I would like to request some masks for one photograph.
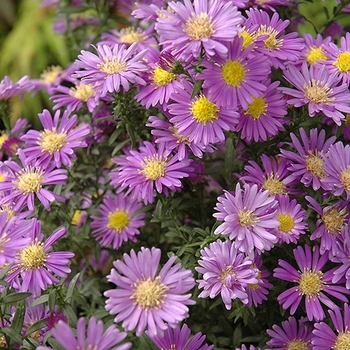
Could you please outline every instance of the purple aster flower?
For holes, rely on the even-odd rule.
[[[221,108],[208,97],[204,94],[191,98],[192,92],[187,90],[181,90],[172,96],[172,100],[175,102],[168,105],[168,111],[173,116],[169,117],[171,123],[175,124],[178,129],[178,133],[188,138],[189,142],[206,146],[210,144],[220,143],[225,141],[225,136],[223,131],[233,130],[234,119],[238,116],[237,112],[232,109],[226,108]]]
[[[87,329],[86,328],[86,319],[82,317],[78,319],[76,335],[75,333],[66,322],[60,320],[51,331],[54,338],[65,350],[87,349],[110,350],[126,350],[130,349],[132,345],[131,343],[117,344],[123,341],[127,335],[125,332],[120,332],[115,325],[110,325],[104,332],[104,325],[101,320],[97,321],[95,317],[90,318]],[[36,350],[49,350],[52,348],[40,346]]]
[[[153,343],[160,349],[170,349],[193,350],[210,350],[214,348],[214,344],[210,346],[202,343],[205,341],[206,336],[199,332],[191,337],[191,331],[188,326],[184,324],[181,329],[178,325],[174,329],[168,328],[164,333],[164,335],[158,335],[150,338]],[[145,332],[148,334],[148,331]]]
[[[284,87],[280,88],[282,92],[288,96],[288,103],[296,107],[307,105],[310,117],[314,117],[316,114],[321,113],[330,118],[339,126],[345,117],[341,112],[350,113],[350,107],[349,103],[350,95],[347,82],[339,85],[340,79],[337,73],[330,74],[330,72],[325,65],[318,67],[313,66],[309,67],[305,61],[300,69],[292,65],[288,65],[284,72],[284,78],[298,90]]]
[[[190,270],[183,269],[179,263],[173,266],[177,256],[171,257],[158,273],[161,254],[161,250],[153,247],[151,250],[147,248],[142,247],[140,252],[136,254],[134,250],[131,250],[130,255],[126,254],[123,255],[124,261],[118,260],[113,263],[115,269],[111,270],[108,281],[114,283],[117,287],[116,289],[108,290],[103,294],[107,297],[106,308],[112,315],[116,315],[115,322],[123,322],[122,327],[127,331],[133,331],[136,327],[136,335],[141,336],[144,331],[148,331],[147,336],[153,337],[170,327],[175,328],[178,323],[188,317],[188,309],[187,305],[191,305],[196,302],[190,300],[191,294],[184,294],[194,287],[195,282]]]
[[[249,349],[246,345],[242,344],[240,348],[236,348],[236,350],[261,350],[261,348],[258,348],[252,345],[249,346]]]
[[[44,241],[44,236],[41,231],[41,222],[32,218],[32,226],[29,234],[30,242],[26,247],[19,250],[16,257],[17,261],[12,267],[10,273],[6,276],[6,281],[10,283],[15,282],[18,276],[22,280],[20,288],[20,292],[30,292],[37,296],[41,295],[41,290],[45,290],[47,286],[56,283],[60,283],[59,279],[54,276],[54,274],[62,278],[68,277],[66,275],[72,271],[68,267],[70,260],[74,255],[74,253],[68,252],[52,252],[52,245],[61,238],[66,235],[66,228],[59,228],[54,232]]]
[[[182,187],[181,179],[188,176],[188,172],[186,169],[189,165],[191,161],[188,159],[178,160],[178,155],[170,156],[168,151],[164,150],[164,144],[160,144],[157,150],[151,142],[144,142],[139,151],[133,150],[128,151],[127,155],[123,155],[111,160],[119,166],[110,173],[111,185],[118,187],[118,193],[127,188],[127,193],[131,193],[132,198],[136,198],[139,201],[143,200],[145,204],[149,203],[153,203],[155,195],[155,191],[168,195],[169,190],[174,191]]]
[[[350,258],[349,260],[350,254],[350,238],[348,234],[340,237],[337,241],[337,249],[336,253],[332,256],[330,258],[331,261],[341,265],[334,269],[332,283],[336,283],[345,279],[346,281],[346,288],[350,290]]]
[[[146,213],[136,213],[142,206],[140,203],[132,201],[123,194],[120,194],[115,196],[108,196],[104,198],[102,204],[98,207],[99,216],[92,215],[91,227],[93,228],[92,233],[102,246],[112,245],[114,249],[118,249],[124,241],[132,240],[131,241],[136,242],[136,235],[140,234],[138,228],[144,226],[144,222],[143,219]]]
[[[214,234],[228,234],[230,239],[234,241],[235,247],[249,255],[253,254],[254,249],[258,252],[263,252],[266,250],[270,250],[277,241],[277,237],[273,234],[273,230],[281,224],[275,217],[278,203],[274,197],[269,195],[269,191],[259,190],[256,184],[252,185],[244,184],[243,190],[238,182],[234,193],[225,191],[224,195],[218,197],[218,202],[215,208],[218,212],[213,215],[215,218],[224,222],[217,227]]]
[[[36,306],[32,307],[27,306],[25,311],[24,320],[22,331],[23,336],[24,335],[28,332],[27,331],[32,325],[38,321],[42,320],[49,316],[50,312],[49,313],[48,307],[45,307],[41,304]],[[33,339],[42,344],[45,335],[49,330],[50,329],[46,326],[42,327],[42,328],[27,335],[28,338]]]
[[[204,298],[209,297],[213,299],[220,293],[222,299],[225,305],[226,309],[230,310],[232,306],[232,300],[237,298],[241,300],[243,304],[248,304],[248,295],[246,291],[248,284],[254,284],[258,283],[257,275],[259,270],[253,267],[253,261],[237,250],[232,242],[228,240],[224,242],[218,240],[212,243],[207,247],[201,250],[201,256],[198,263],[201,267],[196,267],[196,271],[203,275],[203,279],[197,280],[199,289],[204,289],[197,297]]]
[[[286,0],[253,0],[252,3],[253,3],[253,7],[260,7],[266,11],[271,11],[276,12],[277,10],[276,6],[293,6],[293,5],[292,1]]]
[[[168,4],[170,11],[162,10],[162,16],[157,17],[156,29],[160,38],[160,43],[164,46],[167,51],[171,51],[180,59],[185,60],[192,56],[196,58],[200,56],[202,47],[208,56],[212,56],[216,54],[223,57],[227,56],[227,47],[222,43],[231,41],[240,31],[240,25],[243,19],[241,14],[231,1],[227,2],[222,0],[194,0],[193,4],[190,0],[184,0],[184,3],[171,1]]]
[[[268,329],[267,332],[272,339],[266,343],[270,346],[268,350],[276,349],[283,350],[290,350],[294,349],[303,350],[312,350],[311,338],[313,338],[312,333],[312,327],[306,324],[308,318],[302,317],[297,321],[294,317],[290,316],[287,321],[282,322],[282,327],[276,324],[272,326],[272,329]]]
[[[202,64],[206,69],[199,75],[199,79],[204,79],[203,88],[210,100],[214,102],[220,107],[226,107],[232,109],[237,109],[237,105],[241,105],[244,109],[248,109],[248,103],[253,103],[255,97],[260,97],[266,90],[266,86],[261,82],[266,79],[270,73],[270,69],[265,58],[261,55],[252,56],[253,45],[243,50],[242,51],[243,38],[237,36],[234,40],[227,44],[228,50],[227,58],[223,58],[219,56],[213,57],[213,61],[203,61]]]
[[[100,85],[102,97],[109,92],[119,92],[121,87],[124,91],[128,91],[130,87],[129,83],[141,85],[145,85],[145,81],[138,75],[143,71],[147,70],[147,66],[141,62],[147,51],[146,49],[136,54],[135,53],[137,47],[136,42],[126,49],[125,45],[116,44],[112,47],[105,45],[94,47],[97,52],[97,55],[88,51],[82,50],[75,63],[78,69],[72,77],[81,78],[81,82],[85,84]]]
[[[309,34],[305,33],[307,34],[304,34],[305,45],[304,54],[305,58],[308,63],[308,64],[313,65],[316,63],[320,63],[321,60],[323,64],[324,62],[322,61],[328,60],[328,58],[326,54],[326,48],[331,41],[331,37],[327,36],[329,37],[323,38],[320,33],[316,35],[316,38],[314,38]]]
[[[56,167],[61,167],[62,164],[68,167],[72,166],[71,159],[76,157],[74,149],[88,146],[84,139],[91,131],[90,125],[86,124],[77,125],[78,121],[77,114],[69,118],[69,111],[66,109],[60,121],[60,111],[56,111],[53,117],[47,109],[38,115],[44,129],[44,131],[30,130],[20,138],[25,141],[26,148],[23,149],[23,152],[26,157],[26,165],[35,160],[37,165],[43,167],[48,166],[52,160]]]
[[[0,82],[0,100],[7,100],[24,92],[33,90],[33,85],[28,76],[23,76],[21,79],[14,83],[11,80],[8,76],[5,76]]]
[[[8,173],[4,181],[0,182],[0,191],[10,191],[1,199],[0,204],[11,204],[15,203],[14,208],[15,211],[19,211],[27,204],[29,211],[34,211],[34,200],[36,196],[40,201],[46,210],[50,211],[50,202],[57,200],[63,200],[62,197],[43,187],[44,186],[51,185],[66,184],[67,172],[65,169],[55,169],[54,164],[52,164],[46,168],[38,166],[33,163],[26,164],[27,160],[23,151],[18,149],[19,160],[21,161],[22,166],[15,161],[9,160],[0,163],[0,167],[8,172]]]
[[[286,261],[279,259],[279,263],[280,267],[274,269],[274,277],[298,284],[288,289],[279,295],[277,299],[280,304],[285,310],[291,307],[290,312],[293,315],[297,309],[303,297],[305,296],[305,305],[307,317],[310,321],[314,320],[318,321],[324,319],[325,315],[321,305],[322,303],[333,309],[336,307],[336,304],[326,296],[326,293],[344,302],[348,300],[346,294],[350,293],[345,287],[333,284],[332,279],[335,268],[326,271],[322,270],[328,261],[328,253],[320,256],[318,245],[312,251],[310,246],[306,245],[304,248],[300,246],[293,250],[294,257],[299,269],[297,270]]]
[[[331,349],[338,350],[344,349],[345,350],[349,347],[350,341],[350,308],[348,304],[344,304],[344,309],[343,314],[341,309],[337,307],[332,310],[328,310],[331,320],[332,324],[330,325],[324,322],[319,322],[314,324],[314,328],[313,332],[314,337],[312,339],[313,350],[327,350]]]
[[[326,134],[324,128],[320,132],[315,128],[310,130],[309,137],[303,128],[300,128],[299,131],[301,142],[295,134],[291,133],[290,135],[292,143],[285,143],[295,149],[298,153],[288,150],[280,149],[281,155],[283,157],[290,161],[290,165],[287,169],[291,171],[290,179],[299,181],[307,187],[312,186],[313,190],[318,190],[322,184],[321,180],[325,179],[327,176],[325,172],[325,159],[324,155],[326,155],[329,149],[330,145],[334,143],[336,137],[332,136],[326,140]]]

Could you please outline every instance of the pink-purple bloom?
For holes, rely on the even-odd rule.
[[[23,76],[21,79],[14,83],[12,81],[8,76],[5,76],[0,82],[0,100],[7,100],[17,95],[24,93],[25,91],[29,91],[33,90],[33,85],[28,76]]]

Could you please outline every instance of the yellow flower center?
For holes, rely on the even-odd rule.
[[[73,97],[82,101],[85,102],[90,98],[95,95],[95,91],[93,90],[93,86],[90,84],[81,84],[79,85],[71,88],[69,92],[69,94]]]
[[[167,162],[162,160],[161,156],[156,155],[152,157],[146,157],[143,162],[142,165],[143,169],[139,172],[141,173],[149,180],[155,181],[159,178],[164,176],[166,171],[167,166]]]
[[[266,112],[268,105],[265,101],[264,95],[260,97],[256,98],[257,97],[253,97],[253,101],[252,103],[248,103],[248,108],[244,113],[244,115],[248,115],[252,116],[254,120],[258,120],[261,116],[266,114]]]
[[[264,182],[262,186],[263,189],[269,191],[271,195],[280,194],[278,195],[283,195],[287,193],[285,184],[281,181],[279,180],[278,176],[272,173],[267,177],[264,177]]]
[[[255,40],[254,36],[245,30],[238,34],[238,36],[243,38],[243,42],[242,49],[246,49],[248,47],[252,44],[253,44]]]
[[[75,210],[75,211],[71,220],[71,224],[76,226],[77,225],[78,225],[80,220],[82,216],[83,211],[79,210]]]
[[[239,212],[238,215],[240,225],[244,227],[250,226],[254,226],[258,221],[258,220],[253,214],[253,210],[248,210],[244,208],[244,209]]]
[[[299,339],[294,339],[286,344],[286,350],[307,350],[309,349],[308,344],[310,342]]]
[[[320,178],[326,178],[327,176],[325,172],[324,171],[324,159],[319,155],[317,151],[316,150],[314,155],[311,150],[310,152],[309,150],[309,155],[305,156],[304,159],[306,164],[306,168],[312,175],[317,177]]]
[[[260,289],[260,285],[257,283],[255,284],[248,284],[248,287],[253,290],[255,291],[256,290]],[[261,279],[261,272],[262,271],[258,270],[257,279]],[[255,268],[256,269],[257,267],[255,263],[251,266],[251,268]]]
[[[245,81],[244,79],[247,71],[244,64],[243,64],[238,60],[233,61],[231,60],[227,60],[225,64],[222,67],[222,75],[227,85],[230,85],[235,87],[239,87],[241,83]]]
[[[189,144],[189,136],[185,137],[182,135],[178,133],[178,128],[174,127],[169,127],[169,131],[173,133],[171,134],[177,139],[177,143],[180,143]]]
[[[18,254],[18,257],[20,265],[26,270],[33,270],[38,269],[43,266],[44,266],[47,258],[47,254],[44,250],[42,242],[38,242],[37,238],[34,243],[25,248],[20,250]]]
[[[104,57],[104,63],[101,63],[97,65],[97,67],[100,71],[109,75],[117,74],[121,72],[126,70],[127,66],[128,65],[124,62],[120,62],[117,57],[113,56],[110,60],[108,57]]]
[[[221,271],[218,278],[222,284],[222,285],[226,287],[225,279],[229,276],[233,275],[234,273],[233,267],[230,265],[231,266],[227,266],[226,269]]]
[[[337,67],[339,72],[346,73],[348,73],[350,69],[350,52],[346,51],[341,53],[340,53],[333,65]]]
[[[201,96],[191,103],[190,110],[192,114],[193,118],[197,123],[202,122],[205,126],[207,122],[209,122],[213,123],[213,121],[219,118],[217,114],[218,113],[220,109],[216,106],[216,104],[212,102],[206,97],[202,95]]]
[[[4,134],[1,134],[0,139],[0,148],[1,148],[4,142],[8,139],[8,135],[6,133],[2,133]]]
[[[304,95],[310,102],[318,104],[321,103],[328,103],[333,101],[336,99],[333,97],[328,97],[333,93],[332,89],[328,87],[328,85],[318,80],[312,79],[312,80],[307,83],[309,84],[305,84],[303,88]]]
[[[350,332],[348,331],[346,332],[341,332],[339,333],[335,342],[332,348],[332,350],[350,350]]]
[[[161,68],[160,67],[156,67],[153,72],[153,83],[158,87],[167,85],[171,82],[176,79],[176,75]]]
[[[309,64],[313,64],[320,60],[327,60],[328,58],[324,53],[322,46],[318,47],[313,46],[307,53],[306,55],[306,59]]]
[[[322,289],[324,284],[323,285],[322,277],[323,275],[321,271],[317,271],[317,272],[309,270],[310,269],[305,269],[303,273],[302,272],[300,277],[299,284],[299,288],[302,294],[307,296],[312,297],[319,293]]]
[[[286,233],[291,231],[294,227],[294,220],[290,215],[286,214],[279,214],[278,216],[277,214],[277,219],[280,223],[278,230]]]
[[[341,169],[340,176],[340,181],[344,187],[345,190],[349,191],[350,189],[350,167],[349,165],[346,169],[342,170]]]
[[[0,213],[6,212],[7,214],[6,222],[10,220],[10,218],[14,217],[16,214],[16,213],[13,209],[13,208],[6,204],[2,204],[0,207]]]
[[[346,210],[345,208],[339,211],[338,212],[337,208],[333,207],[325,212],[322,217],[322,220],[326,228],[329,233],[336,233],[340,234],[342,228],[345,223],[346,215],[347,215]]]
[[[268,38],[264,40],[264,47],[271,50],[278,49],[283,45],[283,39],[277,39],[278,32],[272,27],[271,26],[267,27],[266,25],[260,25],[260,26],[253,36],[254,38],[258,38],[259,36],[268,35]]]
[[[6,176],[5,175],[0,173],[0,182],[3,182],[5,180]]]
[[[62,68],[59,66],[50,66],[40,75],[40,79],[46,84],[50,84],[56,82],[57,79],[59,74],[62,72]]]
[[[199,15],[192,14],[192,17],[188,19],[184,25],[183,26],[183,31],[188,35],[191,40],[200,40],[203,38],[210,38],[214,31],[212,23],[207,13],[202,13]]]
[[[27,168],[23,170],[17,174],[17,179],[13,181],[14,185],[18,188],[17,189],[26,194],[39,192],[42,186],[44,172],[39,168],[27,167]]]
[[[120,30],[120,40],[124,43],[131,44],[135,42],[142,42],[144,39],[144,32],[140,29],[139,29],[135,31],[135,29],[131,27],[127,27],[129,28],[124,28]]]
[[[144,309],[155,308],[159,308],[163,302],[166,295],[166,292],[169,288],[160,281],[160,277],[158,276],[153,280],[150,278],[143,280],[137,280],[133,286],[134,292],[130,298],[135,300],[135,305]]]
[[[57,133],[56,128],[51,129],[53,130],[48,130],[46,129],[40,133],[40,140],[38,143],[42,151],[45,151],[51,154],[52,154],[56,151],[59,151],[63,146],[66,142],[67,138],[67,134],[63,132],[64,133]]]
[[[126,211],[122,209],[115,209],[117,210],[113,212],[109,212],[108,217],[108,219],[107,228],[112,229],[114,229],[117,233],[121,233],[123,229],[125,229],[127,226],[129,222],[129,213]]]

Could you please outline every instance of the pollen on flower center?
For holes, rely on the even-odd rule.
[[[153,83],[158,87],[167,85],[171,82],[176,79],[176,75],[173,73],[167,71],[159,67],[156,67],[153,72]]]
[[[304,157],[306,165],[306,169],[313,175],[319,178],[326,178],[327,176],[325,172],[324,171],[324,160],[318,153],[314,154],[310,151],[309,150],[309,155],[308,155]]]
[[[143,280],[137,280],[133,286],[134,292],[131,297],[131,299],[134,299],[137,306],[144,309],[155,308],[159,308],[163,301],[166,295],[166,293],[169,288],[160,281],[160,277],[158,276],[153,280],[150,278]]]
[[[332,348],[334,350],[350,350],[350,332],[348,331],[346,332],[341,332],[339,333],[335,342]]]
[[[42,242],[38,242],[37,238],[35,242],[36,243],[33,243],[27,247],[19,251],[18,256],[19,262],[22,267],[26,270],[33,270],[38,269],[43,266],[44,266],[47,258],[47,254],[44,249],[43,247],[43,243]]]
[[[13,181],[14,185],[18,188],[17,189],[26,194],[39,192],[42,186],[44,172],[39,168],[27,167],[27,168],[23,170],[17,174],[17,179]]]
[[[260,25],[258,29],[254,34],[254,38],[258,38],[259,36],[263,36],[268,35],[268,38],[264,40],[264,47],[271,50],[275,49],[279,49],[282,45],[283,43],[283,39],[278,39],[276,38],[278,34],[278,33],[273,27],[264,25]]]
[[[40,76],[41,80],[43,80],[45,84],[48,84],[53,83],[57,80],[58,76],[62,71],[62,68],[59,66],[51,66],[43,72]]]
[[[280,225],[278,228],[278,230],[286,233],[291,231],[293,229],[294,225],[294,221],[292,217],[290,215],[286,214],[279,214],[278,216],[277,214],[277,219],[280,223]]]
[[[188,35],[191,40],[200,40],[203,38],[210,38],[213,33],[215,32],[210,18],[207,13],[202,13],[198,15],[193,14],[191,18],[189,18],[183,26],[183,31]]]
[[[314,46],[307,52],[306,57],[306,59],[309,64],[313,64],[320,60],[327,60],[328,58],[324,53],[322,46],[318,47]]]
[[[142,168],[144,168],[139,172],[141,173],[149,180],[150,180],[154,181],[165,175],[166,168],[167,166],[167,162],[162,160],[161,156],[156,155],[152,157],[146,157],[143,162],[142,164]]]
[[[308,350],[309,348],[308,343],[310,342],[299,339],[294,339],[286,344],[286,350]]]
[[[178,133],[178,128],[174,127],[169,127],[168,129],[177,140],[177,143],[181,143],[188,144],[189,142],[189,136],[185,137],[182,135]]]
[[[327,87],[329,86],[323,82],[318,80],[313,79],[303,86],[303,91],[305,96],[310,102],[318,104],[321,103],[328,103],[334,101],[334,96],[333,98],[329,97],[333,92],[332,88]]]
[[[220,109],[216,106],[216,104],[212,102],[206,97],[202,95],[201,96],[191,103],[190,110],[194,119],[195,119],[197,123],[201,122],[205,125],[208,121],[209,122],[213,123],[213,120],[215,120],[219,118],[217,114],[218,113]]]
[[[266,112],[268,105],[265,101],[264,95],[260,97],[256,98],[257,97],[253,97],[253,102],[248,104],[248,108],[244,113],[244,115],[248,115],[252,116],[254,120],[258,120],[261,116],[266,114]]]
[[[93,86],[90,84],[81,84],[79,85],[71,88],[69,92],[70,95],[75,98],[85,102],[90,98],[95,95],[95,91],[93,90]]]
[[[239,212],[238,215],[240,225],[244,227],[249,226],[254,226],[257,222],[258,221],[256,217],[253,214],[253,210],[248,210],[244,208],[244,209]]]
[[[124,43],[133,44],[131,43],[138,42],[142,42],[144,39],[144,34],[142,30],[141,29],[137,29],[135,32],[135,29],[131,27],[127,27],[129,28],[124,28],[120,30],[120,40]]]
[[[349,165],[346,169],[342,170],[341,169],[340,176],[340,181],[344,187],[345,190],[348,191],[350,190],[350,167]]]
[[[234,275],[234,271],[232,266],[231,265],[227,266],[225,270],[224,271],[223,269],[219,275],[218,279],[219,279],[223,286],[227,287],[227,286],[225,281],[228,276],[230,276]]]
[[[242,32],[238,34],[238,36],[243,38],[242,50],[243,49],[245,49],[251,45],[255,40],[252,34],[251,34],[245,30],[242,31]]]
[[[321,291],[323,286],[322,276],[323,276],[322,272],[320,271],[315,272],[308,269],[305,269],[303,273],[302,272],[300,277],[299,284],[299,288],[302,295],[311,296],[313,296]]]
[[[322,217],[322,220],[326,228],[329,233],[336,233],[340,234],[345,221],[346,213],[346,208],[343,209],[339,211],[334,207],[325,212]]]
[[[281,181],[278,179],[278,176],[272,173],[267,177],[264,177],[264,182],[262,186],[263,189],[269,191],[271,195],[280,194],[278,195],[283,195],[287,193],[286,189],[286,185]]]
[[[63,146],[66,142],[67,138],[67,134],[63,132],[64,133],[57,133],[56,128],[52,128],[52,130],[49,130],[45,129],[40,135],[40,140],[38,143],[42,151],[45,151],[51,154],[52,154],[56,151],[59,151]]]
[[[227,85],[230,85],[235,87],[239,87],[241,83],[245,81],[244,79],[247,71],[244,64],[243,64],[238,60],[233,61],[231,60],[227,60],[225,64],[222,67],[222,75]]]
[[[6,133],[2,133],[4,134],[1,134],[0,139],[0,148],[1,148],[4,142],[8,139],[8,135]]]
[[[6,222],[10,220],[10,218],[14,217],[16,214],[16,213],[13,209],[13,208],[6,204],[2,204],[0,207],[0,213],[4,212],[8,213],[7,214]]]
[[[128,212],[122,209],[117,209],[117,210],[113,212],[109,212],[108,217],[108,219],[107,228],[112,229],[114,229],[117,233],[121,233],[123,229],[125,229],[127,226],[129,222],[129,217]]]
[[[110,75],[117,74],[127,69],[127,64],[124,62],[120,62],[117,57],[113,56],[110,60],[108,57],[104,57],[104,63],[97,64],[97,68],[102,72]]]
[[[340,53],[333,65],[337,67],[339,72],[346,73],[348,73],[350,70],[350,52],[346,51],[341,53]]]

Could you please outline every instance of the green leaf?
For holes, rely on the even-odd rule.
[[[70,325],[75,326],[76,326],[77,321],[77,317],[73,309],[70,305],[66,304],[63,308],[63,310],[65,314],[66,315]]]
[[[197,80],[194,85],[193,88],[192,94],[191,95],[191,99],[195,97],[201,89],[204,81],[202,80]]]
[[[108,145],[111,146],[117,139],[120,135],[122,131],[122,129],[116,129],[112,134],[109,139],[108,141]]]
[[[27,292],[24,292],[20,293],[12,293],[5,296],[2,301],[4,303],[12,303],[20,301],[25,299],[30,296],[31,296],[31,293]]]
[[[18,332],[17,332],[13,329],[9,327],[4,327],[0,329],[0,332],[4,334],[10,338],[13,342],[14,343],[19,343],[21,346],[23,342],[21,337]]]
[[[42,329],[46,326],[47,320],[45,319],[41,319],[43,320],[40,320],[31,325],[27,330],[25,334],[26,337],[35,332]]]
[[[33,301],[31,305],[31,307],[33,307],[47,302],[49,297],[49,295],[47,294],[43,294],[45,295],[42,295],[38,298]]]
[[[75,286],[80,275],[80,272],[74,276],[69,284],[68,288],[67,289],[66,298],[65,296],[65,301],[69,303],[72,297]]]
[[[52,313],[53,312],[56,304],[56,290],[54,289],[52,289],[49,294],[48,301],[49,309]]]
[[[224,171],[224,175],[228,180],[231,178],[233,170],[235,156],[234,158],[234,150],[233,139],[232,137],[228,137],[226,142],[225,149]]]
[[[11,324],[11,328],[18,333],[20,333],[22,329],[24,320],[25,310],[26,309],[24,301],[20,301],[22,302],[17,303],[16,307],[16,311],[12,322]]]

